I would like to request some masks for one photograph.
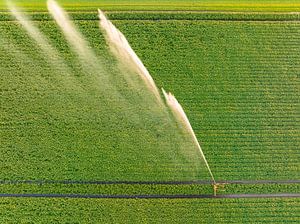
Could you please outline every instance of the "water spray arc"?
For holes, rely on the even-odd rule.
[[[99,8],[98,11],[100,22],[100,26],[105,34],[106,40],[110,47],[113,54],[118,58],[123,61],[123,63],[131,69],[138,73],[147,86],[154,94],[160,102],[161,98],[157,87],[152,77],[147,69],[132,48],[124,35],[108,20],[103,12]]]
[[[58,51],[54,48],[48,40],[46,36],[44,36],[42,32],[30,21],[30,19],[15,6],[12,1],[7,0],[6,3],[8,8],[12,14],[24,28],[29,35],[38,45],[46,56],[52,59],[53,60],[49,60],[52,64],[55,69],[58,66],[68,73],[70,73],[70,70],[64,61],[59,55]]]
[[[77,30],[75,26],[71,21],[69,17],[63,9],[53,0],[48,0],[47,3],[48,10],[52,16],[63,32],[66,38],[71,45],[81,58],[81,59],[86,61],[88,62],[92,60],[97,61],[96,57],[93,52],[89,47],[87,42],[84,38],[82,34],[78,31]]]
[[[171,109],[174,114],[185,126],[187,128],[189,132],[192,136],[195,143],[196,144],[201,156],[203,159],[208,170],[213,181],[213,183],[215,186],[216,182],[211,170],[207,161],[197,138],[189,121],[182,107],[179,103],[175,97],[175,96],[170,93],[167,93],[163,88],[162,90],[164,96],[168,105]]]
[[[104,67],[102,58],[96,54],[96,53],[84,36],[79,30],[75,23],[71,19],[66,11],[54,0],[47,0],[47,7],[49,12],[52,16],[54,20],[64,35],[65,38],[71,49],[77,56],[81,65],[83,73],[87,76],[96,77],[98,83],[102,83],[101,87],[101,91],[105,93],[108,91],[110,91],[112,95],[118,96],[119,101],[125,101],[122,97],[118,92],[114,84],[110,81],[108,76],[106,75],[106,71]]]

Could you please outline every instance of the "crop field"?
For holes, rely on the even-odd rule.
[[[222,180],[257,179],[299,179],[299,103],[299,96],[300,46],[296,45],[299,39],[300,25],[295,22],[244,22],[167,20],[159,21],[118,19],[113,21],[125,34],[150,71],[158,85],[174,93],[185,108],[217,179]],[[1,130],[2,142],[1,149],[6,153],[2,157],[2,179],[23,179],[122,180],[193,180],[205,177],[195,175],[191,166],[198,161],[192,160],[192,164],[180,153],[176,154],[176,144],[170,145],[171,135],[164,136],[162,128],[159,142],[156,135],[147,130],[129,128],[127,123],[121,128],[121,123],[110,110],[101,114],[101,94],[96,94],[98,88],[94,79],[88,80],[79,75],[75,81],[84,83],[81,89],[66,78],[64,86],[55,84],[60,81],[52,73],[49,63],[42,59],[34,44],[16,22],[7,22],[3,21],[0,26],[3,41],[9,40],[27,54],[36,57],[39,62],[28,66],[30,60],[26,55],[14,54],[16,59],[7,54],[7,49],[2,52],[2,62],[1,91],[3,99],[7,99],[2,117]],[[93,48],[99,49],[99,54],[107,54],[104,41],[99,31],[97,20],[80,21],[76,23],[86,35]],[[53,21],[36,21],[73,66],[75,57],[68,49]],[[32,65],[36,66],[29,80],[24,78],[24,71],[29,70]],[[109,133],[104,126],[111,125]],[[118,135],[119,142],[113,143]],[[14,68],[16,61],[20,67]],[[22,93],[22,101],[17,97]],[[140,135],[145,140],[138,140]],[[102,121],[102,129],[98,126]],[[139,155],[139,160],[134,159]]]
[[[170,117],[166,116],[167,112],[155,106],[149,93],[142,87],[130,87],[121,76],[117,59],[113,57],[100,29],[96,10],[98,6],[107,10],[106,14],[124,35],[150,72],[158,87],[172,92],[184,108],[215,177],[218,182],[226,181],[219,194],[300,194],[300,188],[300,24],[299,13],[284,13],[300,11],[300,4],[296,1],[240,1],[238,5],[233,1],[146,1],[91,1],[77,1],[76,5],[67,0],[59,2],[68,10],[76,26],[86,39],[88,46],[99,60],[99,67],[78,56],[56,23],[47,12],[44,1],[14,1],[29,12],[30,22],[41,33],[29,35],[19,21],[8,13],[4,1],[0,1],[0,53],[0,153],[0,194],[46,194],[131,196],[140,195],[208,195],[213,194],[208,171],[190,139]],[[263,223],[300,222],[300,198],[266,198],[136,199],[50,198],[0,198],[0,223],[32,222],[37,223],[131,223],[136,222],[155,223],[159,222],[176,223]],[[46,55],[46,39],[52,47]],[[35,35],[42,40],[40,45],[31,37]],[[125,11],[130,9],[150,11]]]
[[[9,198],[0,200],[0,221],[3,223],[18,223],[23,222],[46,223],[142,223],[235,223],[298,223],[300,210],[299,203],[299,199],[229,199],[223,200],[215,199],[211,200],[203,199],[190,199],[162,200],[156,199],[152,200],[118,199],[37,199],[17,199]]]

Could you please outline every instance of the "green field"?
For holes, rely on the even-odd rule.
[[[230,180],[300,180],[300,103],[299,99],[300,79],[300,31],[299,14],[286,12],[300,11],[300,4],[296,1],[210,1],[119,1],[107,1],[58,1],[69,10],[75,11],[71,15],[98,60],[96,65],[88,58],[78,57],[66,40],[60,29],[46,12],[28,14],[53,48],[49,56],[26,32],[20,23],[7,13],[4,1],[0,1],[0,27],[0,153],[0,194],[14,193],[139,195],[213,194],[211,185],[123,184],[63,184],[55,183],[33,184],[8,182],[21,180],[136,181],[172,181],[209,180],[209,174],[189,136],[184,132],[167,111],[156,105],[151,94],[143,86],[128,85],[127,73],[119,69],[118,63],[109,50],[100,29],[96,11],[98,7],[108,10],[107,15],[124,34],[153,77],[158,87],[172,92],[185,109],[217,181]],[[299,223],[300,199],[138,199],[68,199],[0,198],[0,223],[161,223],[269,223]],[[261,193],[300,193],[300,184],[228,184],[220,194]],[[45,11],[45,4],[41,1],[15,1],[26,10]],[[129,12],[128,10],[151,10],[148,12]],[[163,12],[158,10],[173,10],[173,12]]]
[[[16,199],[9,198],[0,200],[0,221],[3,223],[18,223],[22,222],[47,223],[142,223],[239,223],[296,223],[299,221],[300,203],[299,199],[231,199],[221,200],[217,199],[209,200],[204,199],[199,200],[195,199],[183,200],[185,199],[169,200],[136,200],[132,199],[128,200],[108,199]]]
[[[185,108],[214,173],[219,180],[244,179],[299,179],[299,105],[299,90],[300,48],[297,44],[300,27],[297,22],[248,22],[165,20],[160,21],[142,20],[123,20],[119,19],[113,22],[125,33],[133,47],[149,69],[159,87],[163,87],[174,93]],[[134,107],[119,111],[114,104],[114,99],[104,99],[102,85],[97,84],[97,77],[84,76],[78,67],[80,65],[53,21],[35,21],[63,56],[74,71],[72,74],[61,76],[59,71],[54,71],[32,41],[16,22],[2,22],[0,25],[2,40],[13,44],[2,52],[1,95],[6,102],[1,119],[2,152],[2,179],[134,180],[191,180],[205,178],[206,168],[203,173],[197,164],[199,160],[195,148],[185,148],[183,152],[172,137],[172,133],[166,131],[169,126],[156,130],[165,119],[144,111],[133,113]],[[98,20],[80,21],[76,23],[85,34],[91,45],[101,55],[108,55],[107,49],[98,27]],[[135,116],[145,116],[144,124],[139,121],[129,120],[125,122],[118,117],[131,113]],[[105,56],[107,66],[111,65],[111,56]],[[27,71],[31,72],[30,79],[23,73]],[[103,103],[113,105],[109,108],[103,107]],[[157,124],[153,123],[153,119],[157,120]]]

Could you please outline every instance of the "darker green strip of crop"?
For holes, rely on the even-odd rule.
[[[213,20],[236,21],[300,21],[300,14],[280,13],[228,13],[220,12],[216,13],[208,12],[150,12],[128,12],[117,11],[113,12],[107,12],[108,17],[112,20]],[[79,12],[69,12],[73,20],[98,20],[97,10],[91,10],[93,11]],[[52,17],[46,12],[28,12],[28,14],[33,21],[45,21],[52,20]],[[7,12],[2,12],[0,15],[0,21],[9,21],[16,20]]]
[[[175,13],[155,12],[109,12],[108,15],[111,20],[208,20],[243,21],[295,21],[300,20],[300,15],[298,14],[272,13],[226,13],[220,12],[216,13],[206,12],[177,12]]]
[[[99,185],[93,184],[0,184],[0,193],[24,194],[25,193],[58,194],[90,194],[113,195],[164,195],[187,194],[212,194],[212,187],[209,185],[200,185],[196,184],[188,185],[166,185],[144,184],[139,185],[135,184],[134,185],[128,184],[103,184]]]
[[[192,184],[188,185],[184,185],[178,184],[179,185],[157,184],[27,184],[21,183],[23,184],[0,184],[0,193],[5,194],[78,194],[88,194],[111,195],[187,195],[208,194],[212,194],[213,190],[211,185]],[[270,193],[300,193],[300,184],[250,184],[252,185],[244,184],[228,184],[219,187],[218,194],[233,194]]]
[[[220,191],[220,193],[241,194],[262,194],[289,193],[299,193],[300,191],[300,184],[229,184],[224,187],[224,191]],[[219,189],[222,190],[222,188]]]

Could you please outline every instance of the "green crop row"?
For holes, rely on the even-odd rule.
[[[300,21],[300,15],[297,13],[293,14],[275,13],[233,13],[224,13],[220,12],[216,13],[206,12],[171,12],[167,13],[163,12],[157,13],[159,12],[108,12],[109,18],[113,20],[208,20],[243,21]]]
[[[204,12],[144,12],[124,12],[120,11],[112,12],[108,11],[107,13],[108,17],[112,20],[213,20],[236,21],[300,21],[300,13],[235,13],[226,13],[218,12],[220,13]],[[94,11],[80,12],[70,12],[72,19],[77,20],[98,20],[97,11],[93,10]],[[32,12],[28,14],[33,21],[39,21],[52,20],[51,16],[47,13],[43,12]],[[5,21],[14,20],[9,13],[5,12],[0,13],[0,21]]]
[[[92,20],[98,20],[97,10],[93,10],[95,11],[77,13],[73,12],[74,13],[70,13],[70,15],[72,18],[72,20],[87,20],[85,21]],[[27,17],[31,19],[29,20],[36,21],[43,21],[54,20],[48,12],[28,12],[30,13],[26,13]],[[16,19],[8,12],[0,12],[0,21],[13,21]]]
[[[300,218],[299,198],[291,199],[197,199],[177,199],[173,200],[167,199],[82,199],[17,198],[0,198],[0,222],[5,223],[24,223],[28,222],[39,223],[120,223],[298,223]]]
[[[37,184],[28,184],[24,183],[14,184],[0,184],[0,193],[3,194],[82,194],[91,195],[95,194],[102,195],[190,195],[209,194],[213,194],[213,189],[211,184],[177,184],[173,185],[165,184],[57,184],[51,184],[47,183]],[[300,184],[224,184],[219,187],[218,194],[257,194],[296,193],[300,193]]]
[[[100,184],[0,184],[0,193],[12,193],[19,194],[26,193],[57,194],[84,194],[91,195],[95,194],[102,195],[161,195],[196,194],[213,194],[212,185],[201,185],[197,184],[189,185],[175,185],[153,184]]]

